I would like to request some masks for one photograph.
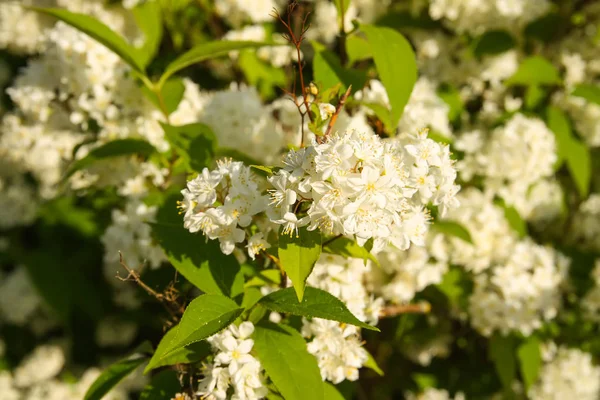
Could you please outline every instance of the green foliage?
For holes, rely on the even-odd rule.
[[[292,288],[282,289],[271,293],[262,298],[259,302],[259,304],[273,311],[312,318],[320,318],[337,321],[353,325],[370,330],[379,331],[379,329],[375,327],[358,320],[338,298],[323,290],[306,286],[304,299],[300,302],[297,299]]]
[[[506,85],[521,85],[525,86],[534,85],[553,85],[561,83],[559,73],[555,66],[546,59],[540,56],[532,56],[523,60],[515,74],[506,81]]]
[[[547,110],[547,120],[549,128],[554,132],[557,144],[558,165],[564,160],[571,175],[581,196],[585,198],[588,194],[590,185],[592,168],[590,151],[582,142],[573,135],[570,122],[564,112],[556,107],[549,107]]]
[[[496,30],[492,31],[487,31],[476,40],[474,44],[473,52],[475,56],[480,57],[487,55],[494,55],[503,53],[515,47],[516,42],[510,33],[500,30]]]
[[[165,345],[163,353],[158,352],[160,345],[154,356],[161,360],[175,352],[190,345],[203,340],[219,332],[231,324],[244,310],[237,305],[234,301],[222,295],[210,294],[205,294],[196,298],[188,305],[178,326],[174,328],[176,331],[168,345]]]
[[[145,374],[156,368],[169,365],[194,363],[202,360],[211,353],[210,345],[204,341],[196,342],[180,348],[167,354],[167,351],[176,337],[178,330],[178,326],[170,329],[162,338],[144,371]]]
[[[472,238],[468,230],[466,229],[460,224],[452,221],[438,220],[431,226],[434,230],[445,235],[456,237],[468,243],[473,244]]]
[[[367,73],[353,68],[348,69],[343,67],[339,58],[336,54],[326,49],[322,44],[313,41],[312,44],[315,52],[313,60],[313,65],[314,81],[325,89],[333,87],[340,83],[342,84],[342,90],[344,93],[351,84],[353,93],[363,88],[367,80]]]
[[[539,340],[535,336],[531,336],[526,339],[524,343],[519,346],[517,352],[517,357],[519,361],[519,368],[525,385],[525,389],[528,390],[531,386],[537,380],[542,363],[540,344]]]
[[[149,88],[145,86],[142,89],[148,98],[158,109],[164,108],[169,116],[172,113],[176,110],[184,95],[185,87],[181,78],[174,77],[165,82],[165,83],[161,89],[161,97],[160,100],[156,93]]]
[[[501,199],[495,199],[494,203],[504,209],[504,215],[511,228],[516,232],[518,236],[522,238],[527,236],[527,226],[525,222],[521,217],[518,212],[514,207],[508,205]]]
[[[385,375],[384,371],[380,368],[373,356],[369,353],[367,353],[368,357],[367,361],[363,364],[363,368],[368,368],[374,371],[377,375],[381,376]]]
[[[348,57],[348,64],[351,65],[356,62],[372,58],[372,54],[371,49],[367,40],[363,37],[356,34],[351,34],[346,39],[346,50]]]
[[[510,336],[504,336],[497,334],[490,339],[489,348],[489,358],[494,364],[497,373],[504,388],[505,392],[512,392],[512,385],[516,377],[517,369],[517,360],[515,355],[516,351],[514,338]]]
[[[600,105],[600,87],[594,85],[586,84],[581,84],[576,86],[571,95],[583,98],[589,102]]]
[[[324,391],[324,384],[322,380],[316,358],[307,351],[306,344],[301,335],[293,328],[283,325],[269,324],[258,325],[253,335],[255,352],[257,357],[282,396],[287,400],[303,400],[308,398],[316,400],[325,400]]]
[[[366,265],[369,259],[379,266],[379,262],[375,256],[371,254],[366,244],[362,247],[360,246],[354,241],[345,237],[338,237],[340,238],[335,238],[327,242],[323,245],[323,252],[339,255],[348,258],[358,258],[363,259]]]
[[[336,387],[330,383],[326,382],[324,382],[324,399],[329,400],[345,400],[344,396],[340,393]]]
[[[221,252],[218,241],[208,240],[200,234],[192,234],[183,227],[182,220],[177,213],[176,203],[180,197],[177,193],[167,198],[159,210],[157,217],[157,223],[152,224],[152,233],[154,237],[164,250],[170,262],[188,281],[205,293],[220,294],[230,297],[234,297],[243,292],[243,278],[240,265],[233,255],[225,255]]]
[[[181,70],[192,65],[208,59],[214,58],[226,55],[230,52],[244,49],[264,47],[269,45],[269,43],[263,43],[244,41],[214,41],[201,44],[178,57],[167,66],[157,85],[160,89],[170,77]]]
[[[172,397],[173,395],[181,390],[181,386],[176,371],[170,370],[165,370],[154,376],[149,384],[145,387],[140,395],[140,400],[163,400]]]
[[[138,354],[128,358],[124,359],[113,364],[102,372],[101,374],[94,382],[87,391],[84,397],[84,400],[100,400],[115,386],[128,375],[134,371],[148,359],[147,356]]]
[[[258,87],[259,91],[264,98],[271,98],[275,96],[277,87],[285,87],[288,80],[284,70],[273,66],[259,59],[254,50],[242,50],[238,57],[238,65],[243,72],[249,84]]]
[[[131,155],[149,156],[157,150],[152,145],[145,141],[140,139],[117,139],[119,140],[114,140],[92,150],[87,156],[72,163],[69,167],[66,173],[67,178],[74,174],[77,171],[88,167],[98,160],[122,156]]]
[[[204,124],[198,123],[189,124],[181,126],[174,126],[162,123],[160,123],[165,133],[166,138],[180,157],[187,170],[201,172],[204,168],[209,166],[215,157],[217,141],[210,127]]]
[[[361,25],[361,30],[365,33],[372,50],[375,63],[381,81],[386,89],[391,107],[390,116],[390,126],[395,127],[398,123],[405,107],[409,99],[417,78],[417,67],[414,53],[410,44],[402,35],[393,29],[368,25]]]
[[[126,40],[101,22],[94,18],[88,15],[70,12],[63,9],[53,8],[27,7],[31,10],[54,17],[88,35],[115,53],[125,62],[131,66],[133,70],[143,75],[145,66],[144,58],[137,49],[128,44]]]
[[[137,6],[132,10],[137,24],[144,35],[145,42],[138,51],[140,61],[142,66],[146,67],[158,52],[163,34],[162,15],[161,5],[156,1],[147,1]]]
[[[297,235],[291,234],[286,234],[281,231],[279,236],[278,255],[280,261],[283,268],[291,280],[299,302],[302,301],[305,289],[306,280],[312,271],[321,253],[321,234],[318,230],[309,231],[304,227],[299,229]]]

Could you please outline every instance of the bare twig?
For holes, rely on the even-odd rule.
[[[382,309],[379,314],[380,318],[388,318],[396,316],[401,314],[412,313],[421,313],[425,314],[431,312],[431,305],[427,302],[422,302],[414,304],[398,305],[393,305],[387,306]]]
[[[314,117],[311,113],[308,98],[308,91],[304,81],[303,70],[304,65],[301,52],[301,45],[310,26],[307,22],[310,11],[305,14],[301,24],[300,33],[296,35],[291,18],[298,4],[296,0],[288,5],[287,14],[287,19],[285,21],[277,9],[273,9],[271,16],[276,19],[286,28],[287,32],[283,34],[284,39],[294,46],[296,50],[302,97],[302,103],[299,102],[296,93],[296,80],[294,79],[294,86],[292,92],[284,90],[293,100],[301,116],[301,146],[304,147],[304,119],[307,114],[311,122],[314,122]],[[304,110],[301,109],[304,105]]]
[[[124,281],[133,281],[151,296],[158,300],[172,317],[174,322],[178,321],[184,310],[184,306],[178,302],[178,296],[179,294],[177,290],[174,286],[174,281],[169,284],[163,293],[160,293],[156,291],[143,282],[138,272],[129,268],[123,259],[123,255],[119,251],[120,261],[120,265],[127,270],[128,276],[125,278],[120,277],[117,272],[117,279]]]
[[[340,113],[344,106],[347,99],[351,93],[352,85],[349,85],[348,89],[342,96],[339,101],[334,114],[330,118],[325,134],[321,137],[317,137],[318,142],[321,143],[325,141],[330,134]]]

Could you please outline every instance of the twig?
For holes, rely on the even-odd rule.
[[[301,47],[304,37],[310,26],[306,24],[310,11],[304,15],[299,35],[295,33],[292,25],[291,17],[298,5],[297,1],[293,1],[288,7],[287,18],[286,22],[276,8],[272,10],[271,16],[279,21],[286,29],[287,33],[283,34],[284,39],[294,46],[296,51],[302,96],[302,103],[299,103],[296,93],[295,78],[294,83],[293,92],[285,91],[293,100],[301,116],[301,147],[304,147],[304,118],[307,114],[311,122],[314,122],[314,117],[311,113],[308,98],[308,92],[304,81],[303,72],[303,62],[301,52]],[[305,111],[301,110],[304,105]]]
[[[167,288],[166,288],[164,293],[158,293],[142,281],[138,272],[129,268],[123,260],[123,256],[121,252],[119,252],[120,261],[120,265],[124,267],[128,272],[128,276],[125,278],[120,277],[117,272],[117,279],[124,281],[134,281],[151,296],[157,299],[163,306],[171,316],[176,323],[179,319],[181,314],[183,314],[184,307],[177,301],[178,293],[174,286],[174,282],[171,282]]]
[[[379,314],[380,318],[388,318],[396,316],[401,314],[414,313],[421,313],[425,314],[431,312],[431,305],[427,302],[421,302],[416,304],[396,305],[392,305],[385,307],[381,310]]]
[[[339,101],[334,114],[330,118],[325,134],[321,137],[317,137],[317,141],[320,143],[324,142],[330,134],[340,113],[344,106],[347,99],[351,93],[352,85],[349,85],[348,89],[342,96]]]

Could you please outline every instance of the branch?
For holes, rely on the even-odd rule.
[[[339,101],[334,114],[331,117],[328,124],[325,134],[321,137],[317,137],[317,141],[320,143],[324,142],[330,134],[340,113],[344,106],[347,99],[351,93],[352,85],[349,85],[348,89],[342,96]]]
[[[394,317],[401,314],[412,313],[421,313],[426,314],[431,311],[431,305],[427,302],[420,302],[415,304],[395,305],[390,305],[382,308],[379,314],[380,318],[387,318]]]

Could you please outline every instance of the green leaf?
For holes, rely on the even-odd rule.
[[[218,240],[208,240],[201,234],[192,234],[183,227],[183,218],[177,213],[176,201],[181,199],[181,195],[175,194],[167,199],[158,211],[157,218],[157,223],[152,224],[152,235],[164,250],[169,260],[173,265],[186,279],[205,293],[222,294],[230,297],[234,297],[243,292],[243,276],[240,266],[234,255],[225,255],[221,252]]]
[[[245,76],[248,83],[252,86],[256,86],[259,90],[260,94],[265,98],[273,98],[276,94],[276,87],[285,87],[287,83],[287,77],[284,69],[276,67],[258,58],[255,51],[251,50],[242,50],[238,57],[238,64]]]
[[[594,103],[600,105],[600,87],[595,85],[587,84],[581,84],[576,86],[571,95],[583,98],[589,102]]]
[[[503,53],[515,47],[516,42],[512,35],[506,31],[500,30],[495,30],[493,31],[489,31],[480,36],[475,42],[473,52],[476,57],[481,57],[485,55],[494,55]]]
[[[355,241],[345,237],[338,237],[323,246],[323,251],[332,254],[340,255],[346,258],[350,257],[363,259],[366,265],[368,259],[379,265],[379,262],[375,256],[365,247],[359,246]]]
[[[539,340],[535,336],[530,336],[523,344],[518,347],[517,354],[521,373],[525,386],[525,391],[528,391],[532,384],[537,380],[542,363],[540,344]]]
[[[369,44],[365,38],[355,34],[351,34],[346,39],[346,50],[348,57],[349,63],[347,64],[351,65],[356,62],[368,59],[373,57]]]
[[[147,1],[135,7],[132,11],[137,24],[144,35],[144,44],[138,51],[140,61],[143,66],[147,66],[157,53],[160,45],[163,33],[162,16],[162,12],[161,7],[158,1]]]
[[[321,233],[317,230],[309,231],[305,227],[298,229],[298,236],[284,234],[282,229],[279,234],[279,239],[278,256],[283,268],[291,280],[297,295],[299,301],[302,301],[306,281],[313,269],[321,254]]]
[[[161,93],[165,108],[168,115],[176,111],[184,95],[185,90],[185,86],[182,79],[175,77],[168,80],[161,89]],[[148,98],[158,109],[163,108],[155,92],[143,85],[142,90]]]
[[[250,165],[250,168],[254,169],[256,171],[260,171],[258,172],[262,174],[260,175],[271,176],[275,173],[280,169],[282,169],[280,167],[276,167],[259,165]]]
[[[324,399],[329,400],[345,400],[344,396],[342,395],[334,385],[328,382],[324,382]]]
[[[515,74],[506,81],[506,85],[522,85],[526,86],[533,85],[552,85],[561,83],[559,73],[555,66],[548,60],[540,56],[532,56],[523,60]]]
[[[137,154],[143,156],[148,156],[156,151],[154,147],[146,141],[138,139],[119,139],[107,143],[90,151],[88,155],[83,158],[72,163],[66,173],[66,179],[74,173],[89,166],[98,160],[115,157]]]
[[[516,377],[517,361],[515,355],[515,342],[513,337],[496,334],[490,339],[489,346],[489,358],[494,364],[496,371],[505,390],[510,390]]]
[[[47,223],[52,225],[61,224],[66,225],[86,236],[90,237],[98,234],[99,226],[95,220],[96,214],[90,209],[76,206],[74,197],[58,197],[50,201],[43,203],[37,214]]]
[[[390,110],[386,107],[380,104],[374,103],[361,103],[366,107],[372,110],[378,118],[383,124],[387,131],[393,133],[396,127],[392,125],[391,118]]]
[[[323,90],[331,88],[341,82],[344,93],[351,84],[352,86],[352,93],[362,89],[367,81],[368,77],[365,72],[354,69],[347,69],[343,67],[339,58],[336,54],[327,50],[320,42],[313,41],[312,44],[315,51],[313,61],[314,81],[322,86]]]
[[[250,48],[257,48],[272,45],[268,43],[264,43],[247,41],[224,41],[218,40],[211,42],[203,43],[191,49],[177,58],[169,64],[158,82],[158,86],[161,87],[172,75],[185,68],[192,65],[205,60],[222,56],[227,54],[232,51],[240,50]]]
[[[437,95],[449,106],[448,116],[450,121],[456,121],[460,117],[464,110],[464,105],[459,92],[454,86],[448,85],[444,85],[439,88]]]
[[[460,224],[452,221],[440,220],[434,222],[431,228],[436,231],[445,235],[452,236],[456,237],[468,243],[473,244],[473,242],[469,231]]]
[[[231,324],[244,310],[237,305],[234,301],[222,295],[209,294],[205,294],[198,297],[191,302],[186,309],[179,324],[176,328],[175,334],[169,345],[167,345],[163,353],[159,356],[161,359],[175,351],[205,339],[219,332]]]
[[[196,342],[165,355],[171,343],[176,337],[178,325],[168,331],[161,340],[156,349],[152,357],[144,371],[145,374],[158,367],[170,365],[195,363],[203,359],[211,353],[210,345],[204,341]]]
[[[554,132],[557,145],[557,156],[558,154],[557,167],[564,160],[571,175],[581,196],[586,197],[589,191],[592,167],[590,151],[582,142],[573,135],[571,125],[569,120],[564,112],[556,107],[552,106],[547,109],[547,119],[549,128]]]
[[[316,358],[307,351],[306,342],[300,334],[289,326],[270,324],[257,325],[253,335],[254,343],[253,350],[268,375],[285,400],[325,400],[324,393],[324,386]]]
[[[518,212],[515,208],[506,204],[503,199],[495,199],[494,203],[504,209],[504,215],[507,221],[513,230],[522,238],[528,236],[527,227],[525,222],[521,217]]]
[[[351,0],[334,0],[335,5],[337,10],[338,20],[341,20],[345,14],[351,2]]]
[[[367,353],[368,357],[367,361],[363,364],[363,367],[368,368],[372,370],[380,376],[384,376],[385,375],[383,371],[379,366],[373,356],[368,352]]]
[[[147,360],[147,356],[135,355],[130,358],[124,359],[113,364],[103,371],[99,377],[94,382],[87,391],[84,397],[84,400],[100,400],[115,386],[123,379]]]
[[[260,161],[255,159],[240,151],[232,148],[217,147],[215,156],[219,158],[223,157],[227,157],[232,158],[237,161],[241,161],[249,165],[260,165],[261,163]]]
[[[179,381],[177,372],[173,370],[162,371],[152,378],[151,382],[144,388],[140,396],[140,400],[159,400],[170,399],[177,393],[181,391],[181,385]]]
[[[353,315],[342,301],[329,293],[323,290],[311,287],[306,287],[305,296],[302,302],[298,302],[294,292],[293,288],[282,289],[271,293],[262,298],[258,304],[262,305],[269,310],[312,318],[319,318],[341,322],[353,325],[370,330],[379,331],[379,329],[361,321]]]
[[[466,305],[472,284],[472,279],[469,277],[464,269],[451,267],[449,271],[445,273],[442,279],[442,282],[437,285],[437,288],[448,298],[448,302],[453,306],[459,306]]]
[[[63,9],[53,8],[28,7],[28,9],[54,17],[62,21],[80,31],[86,34],[103,45],[116,54],[136,71],[143,75],[145,65],[137,49],[127,43],[125,39],[113,31],[107,26],[93,17],[84,14],[74,13]]]
[[[539,85],[535,84],[527,86],[525,94],[525,108],[528,110],[532,110],[536,108],[544,99],[546,95],[546,90]]]
[[[201,173],[203,169],[211,164],[215,156],[217,139],[209,126],[200,123],[196,123],[179,126],[176,126],[160,123],[165,133],[166,138],[190,169]]]
[[[367,39],[372,49],[374,60],[380,78],[387,92],[391,107],[390,120],[391,126],[396,127],[402,115],[405,106],[409,99],[417,78],[417,68],[415,55],[409,42],[398,32],[390,28],[380,27],[369,25],[361,25],[362,32],[365,32]]]

